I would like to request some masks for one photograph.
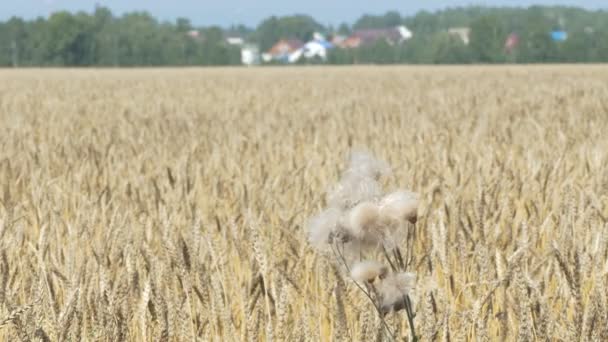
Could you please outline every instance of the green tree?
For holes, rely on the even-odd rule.
[[[341,23],[338,28],[337,33],[341,35],[347,36],[351,34],[352,32],[352,30],[350,26],[346,23]]]
[[[94,59],[92,54],[94,50],[93,43],[93,26],[89,16],[84,13],[79,13],[75,15],[65,11],[52,14],[44,25],[46,30],[42,33],[43,41],[44,59],[52,65],[93,65]]]
[[[5,23],[0,23],[0,42],[4,42],[4,44],[0,44],[0,65],[7,66],[19,66],[22,60],[26,59],[26,52],[27,34],[25,21],[19,18],[13,17]]]
[[[271,17],[263,21],[257,28],[254,37],[260,46],[260,49],[264,51],[267,50],[279,40],[286,38],[298,39],[304,41],[306,41],[310,39],[315,31],[325,32],[325,28],[311,17],[306,15],[292,15],[294,16],[276,17]]]
[[[110,10],[104,7],[99,7],[95,9],[94,18],[94,24],[96,32],[95,39],[95,56],[96,64],[106,66],[114,65],[115,66],[119,65],[118,42],[118,38],[120,34],[119,29],[118,20],[115,18]]]
[[[419,11],[414,17],[405,19],[405,25],[417,35],[422,35],[431,34],[441,30],[439,18],[435,15],[427,11]]]
[[[355,30],[364,29],[375,29],[388,28],[398,26],[402,24],[403,20],[401,16],[398,12],[394,11],[390,11],[382,15],[378,16],[372,15],[365,15],[360,18],[354,23],[353,27]]]
[[[598,37],[593,33],[587,33],[583,31],[578,31],[569,33],[569,37],[563,44],[561,51],[564,61],[571,62],[592,62],[599,61],[598,54],[598,43],[596,39]]]
[[[240,49],[228,46],[223,39],[223,30],[219,27],[211,27],[203,31],[203,38],[204,42],[201,46],[201,57],[198,61],[204,65],[223,65],[236,64],[240,62]]]
[[[471,62],[471,54],[469,49],[460,38],[456,37],[445,32],[441,32],[434,35],[429,46],[429,54],[431,56],[433,64],[466,64]]]
[[[470,28],[470,48],[471,56],[474,61],[485,63],[493,63],[502,62],[505,60],[504,53],[504,43],[508,34],[500,18],[496,16],[486,15],[488,16],[483,16],[473,21]]]
[[[596,53],[594,62],[600,62],[604,63],[608,62],[608,31],[604,31],[595,33],[596,49]]]
[[[176,31],[181,33],[185,33],[193,29],[193,27],[189,19],[185,18],[178,18],[176,21]]]
[[[552,22],[543,14],[541,8],[533,8],[528,15],[528,22],[520,36],[520,45],[518,51],[518,62],[535,63],[555,62],[557,59],[557,46],[552,40],[550,34],[554,26]]]
[[[355,62],[354,53],[354,49],[334,49],[329,52],[327,62],[330,64],[335,64],[339,65],[348,64],[352,64]]]

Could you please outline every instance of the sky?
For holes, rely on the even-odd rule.
[[[53,12],[61,10],[77,11],[82,10],[92,12],[97,4],[108,7],[116,14],[139,10],[146,10],[154,16],[163,20],[173,20],[178,17],[188,17],[194,24],[203,26],[212,25],[228,26],[239,23],[254,26],[264,19],[272,15],[305,14],[312,15],[319,23],[336,25],[342,22],[352,23],[363,14],[380,14],[390,10],[396,10],[405,15],[412,15],[421,10],[435,10],[450,7],[472,5],[501,6],[560,5],[580,6],[590,9],[608,9],[608,0],[580,0],[576,1],[558,0],[488,0],[484,1],[466,0],[437,0],[415,1],[393,0],[264,0],[217,0],[213,1],[203,0],[173,0],[169,1],[149,0],[0,0],[0,21],[15,16],[29,19],[41,16],[47,16]]]

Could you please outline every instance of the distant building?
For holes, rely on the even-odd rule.
[[[345,41],[347,37],[342,35],[333,35],[331,38],[331,43],[335,46],[341,46],[341,44]]]
[[[467,27],[456,27],[448,29],[448,33],[451,35],[458,37],[467,46],[470,42],[470,35],[471,29]]]
[[[391,45],[399,44],[412,38],[414,34],[404,26],[399,26],[394,28],[380,29],[372,29],[358,30],[348,37],[340,42],[339,46],[343,48],[357,48],[366,45],[370,45],[382,40]]]
[[[406,27],[402,25],[401,26],[397,26],[396,28],[399,32],[401,36],[402,41],[405,41],[411,39],[413,36],[413,32],[411,31]]]
[[[315,59],[326,60],[327,58],[328,50],[332,49],[334,46],[333,44],[327,41],[323,37],[319,35],[314,37],[316,38],[312,40],[303,45],[301,48],[290,54],[288,58],[288,62],[295,63],[303,57],[307,59]]]
[[[312,39],[316,41],[325,41],[326,39],[324,35],[318,32],[314,32],[313,34],[313,38]]]
[[[276,61],[289,62],[289,56],[303,47],[305,45],[302,41],[295,39],[281,39],[270,48],[267,53],[262,56],[264,61],[268,62],[273,60]]]
[[[556,42],[562,42],[567,40],[568,36],[567,32],[562,30],[555,30],[551,32],[551,39]]]
[[[244,43],[244,39],[240,37],[235,36],[231,36],[226,38],[226,42],[230,45],[238,46],[242,46]]]
[[[187,32],[187,35],[191,37],[192,38],[199,38],[200,36],[200,32],[197,30],[191,30]]]
[[[519,35],[516,33],[511,33],[506,39],[504,47],[506,52],[509,53],[516,49],[519,44],[520,40]]]
[[[265,63],[267,63],[271,62],[273,58],[272,55],[266,52],[261,54],[261,61]]]
[[[242,64],[249,66],[253,65],[257,65],[260,64],[260,57],[259,48],[257,45],[251,44],[244,44],[241,49],[241,60]]]
[[[327,51],[335,47],[331,43],[325,40],[314,40],[305,44],[303,48],[303,55],[307,58],[313,58],[318,57],[326,60],[327,55]]]

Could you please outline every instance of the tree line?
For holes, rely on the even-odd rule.
[[[601,10],[593,11],[572,7],[557,7],[535,6],[527,8],[489,7],[470,6],[433,12],[422,11],[412,16],[403,16],[394,10],[383,15],[364,15],[352,24],[344,23],[336,27],[323,25],[307,14],[267,18],[254,28],[238,25],[227,28],[216,27],[195,27],[188,19],[180,18],[173,22],[161,22],[145,12],[137,12],[116,16],[107,8],[99,7],[92,13],[57,12],[46,18],[27,20],[15,17],[0,23],[0,66],[132,66],[187,65],[235,65],[240,63],[240,47],[228,44],[225,39],[228,35],[238,35],[246,41],[257,44],[263,52],[281,38],[291,38],[305,41],[311,38],[314,32],[321,32],[330,37],[337,34],[346,36],[357,30],[394,27],[403,24],[414,33],[414,37],[402,44],[390,44],[384,40],[354,49],[332,49],[326,62],[332,64],[373,63],[383,64],[400,63],[447,64],[488,63],[604,62],[608,62],[608,12]],[[454,27],[470,27],[469,44],[447,31]],[[562,29],[569,34],[565,41],[553,41],[550,32]],[[518,44],[513,49],[505,50],[505,41],[512,34],[517,34]]]
[[[179,19],[174,23],[160,22],[146,12],[136,12],[117,17],[107,8],[98,8],[91,14],[81,12],[74,14],[67,12],[58,12],[51,15],[48,19],[40,18],[30,21],[14,18],[0,24],[0,65],[37,66],[143,66],[166,65],[216,65],[240,63],[240,49],[224,44],[224,30],[218,27],[201,28],[198,37],[188,34],[194,29],[188,19]]]

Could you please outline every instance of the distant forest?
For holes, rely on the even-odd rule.
[[[316,31],[328,37],[336,35],[347,36],[358,30],[387,28],[404,25],[413,33],[413,37],[402,44],[390,44],[384,40],[352,49],[332,49],[325,60],[309,63],[348,64],[396,64],[539,63],[585,62],[608,62],[608,11],[593,11],[572,7],[554,7],[534,6],[526,8],[461,7],[432,12],[423,11],[411,16],[403,16],[397,12],[389,12],[383,15],[364,15],[352,24],[345,23],[335,27],[323,25],[310,16],[300,15],[266,18],[255,28],[238,25],[226,28],[218,27],[194,27],[188,19],[181,18],[173,22],[161,22],[144,11],[116,16],[108,8],[98,7],[92,13],[57,12],[46,18],[24,20],[16,17],[0,23],[0,66],[139,66],[236,65],[241,63],[241,47],[227,43],[226,37],[241,37],[246,43],[256,44],[263,53],[280,39],[298,39],[307,42]],[[465,27],[471,29],[468,43],[448,32],[450,28]],[[505,44],[513,34],[517,35],[517,45],[507,51]],[[556,31],[567,32],[567,39],[556,41],[550,34]]]

